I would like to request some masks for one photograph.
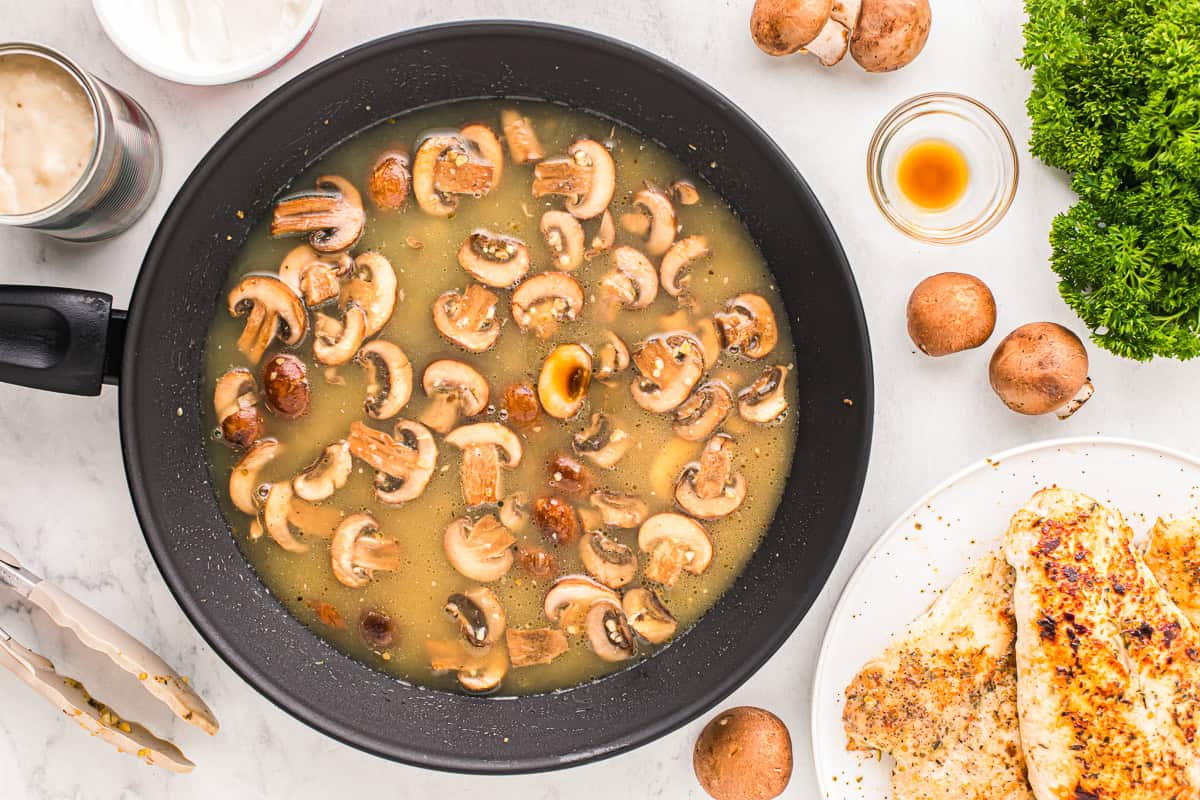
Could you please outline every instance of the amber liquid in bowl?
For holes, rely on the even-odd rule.
[[[943,140],[927,139],[912,145],[901,158],[897,173],[897,183],[901,191],[908,200],[923,209],[930,211],[941,211],[952,207],[960,201],[966,193],[970,180],[970,168],[965,156],[957,147]]]

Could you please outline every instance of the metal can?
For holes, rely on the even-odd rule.
[[[95,241],[113,237],[129,227],[148,209],[160,182],[162,162],[158,133],[152,121],[143,108],[128,96],[92,75],[61,53],[45,46],[28,43],[0,43],[0,56],[20,54],[45,59],[63,70],[80,84],[92,107],[95,127],[94,146],[90,161],[75,186],[62,197],[47,207],[22,214],[0,214],[0,224],[38,230],[61,239],[76,241]]]

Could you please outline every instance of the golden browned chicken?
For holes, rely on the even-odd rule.
[[[1145,560],[1155,577],[1196,628],[1200,629],[1200,519],[1186,517],[1180,518],[1158,519],[1150,533]]]
[[[1037,493],[1013,518],[1005,537],[1004,554],[1016,573],[1013,601],[1018,633],[1016,646],[1020,733],[1031,785],[1038,800],[1192,800],[1200,798],[1200,635],[1157,582],[1133,544],[1133,534],[1120,515],[1081,493],[1049,488]]]

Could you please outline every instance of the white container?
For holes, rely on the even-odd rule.
[[[192,85],[215,85],[232,83],[265,74],[284,63],[304,45],[315,26],[323,5],[323,0],[93,0],[94,10],[105,32],[121,52],[140,67],[167,80]]]

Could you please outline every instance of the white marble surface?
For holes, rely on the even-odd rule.
[[[117,241],[89,247],[71,247],[28,232],[0,230],[0,281],[68,285],[106,291],[125,304],[145,249],[163,210],[196,161],[237,117],[283,81],[327,56],[381,34],[442,20],[478,17],[531,18],[573,24],[619,37],[659,53],[715,85],[759,120],[790,154],[820,196],[844,242],[860,285],[872,332],[878,397],[875,440],[864,500],[840,566],[807,619],[770,663],[727,702],[770,707],[791,726],[797,767],[787,798],[810,798],[815,793],[808,739],[810,682],[822,630],[842,584],[860,556],[894,516],[949,472],[990,452],[1049,436],[1099,434],[1139,437],[1195,451],[1198,431],[1189,421],[1200,373],[1181,363],[1132,364],[1093,349],[1092,369],[1099,394],[1070,422],[1015,417],[1004,409],[987,387],[985,350],[937,362],[915,354],[904,330],[904,300],[918,278],[947,269],[972,271],[989,281],[998,298],[1000,329],[1043,318],[1082,328],[1058,298],[1047,262],[1046,226],[1071,199],[1063,178],[1022,155],[1022,183],[1014,208],[1000,227],[979,242],[947,250],[918,245],[892,230],[869,202],[863,158],[872,128],[887,110],[912,94],[935,89],[965,91],[995,108],[1023,146],[1029,132],[1022,105],[1030,83],[1017,64],[1022,16],[1020,0],[934,0],[934,31],[926,52],[911,68],[892,76],[868,76],[850,64],[828,71],[801,57],[775,61],[757,52],[746,33],[751,0],[561,0],[332,0],[308,45],[293,61],[264,78],[230,87],[198,88],[170,84],[141,71],[109,44],[85,0],[0,0],[0,39],[27,39],[57,46],[144,104],[162,131],[167,164],[162,189],[146,217]],[[214,740],[154,713],[142,713],[178,740],[200,767],[189,777],[170,777],[92,741],[5,673],[0,673],[0,796],[7,798],[319,798],[354,790],[355,797],[462,797],[469,791],[495,798],[703,797],[691,772],[690,753],[699,722],[638,751],[601,764],[543,776],[483,779],[430,773],[374,759],[325,738],[273,707],[231,672],[191,628],[158,576],[136,525],[118,451],[115,389],[96,399],[55,396],[0,386],[0,439],[8,443],[0,460],[0,546],[16,550],[32,566],[145,639],[193,679],[224,723]],[[29,624],[9,610],[4,625],[27,635]],[[65,666],[92,669],[67,652]],[[60,648],[42,635],[41,646],[55,656]]]

